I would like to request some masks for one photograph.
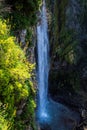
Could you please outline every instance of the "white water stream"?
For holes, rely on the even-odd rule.
[[[40,110],[39,108],[40,113],[44,116],[46,116],[45,110],[47,98],[48,82],[48,75],[49,67],[48,62],[49,56],[48,57],[49,48],[49,44],[48,35],[47,33],[48,27],[46,15],[46,10],[45,1],[43,1],[43,5],[41,13],[41,22],[37,27],[37,38],[38,44],[37,42],[38,52],[38,79],[39,95],[39,106]]]
[[[46,13],[46,9],[45,0],[43,0],[43,4],[41,12],[41,19],[39,25],[37,25],[37,45],[38,63],[38,91],[39,91],[38,95],[39,95],[37,112],[38,117],[38,121],[41,127],[42,125],[45,130],[47,129],[46,126],[51,128],[51,130],[72,130],[72,129],[76,123],[77,121],[78,123],[79,118],[78,114],[70,110],[65,106],[57,102],[55,102],[50,99],[48,101],[48,96],[47,98],[48,92],[48,82],[49,64],[49,46],[48,31],[48,27]],[[45,125],[45,129],[44,127]]]

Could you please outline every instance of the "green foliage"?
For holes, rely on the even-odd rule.
[[[51,53],[52,57],[55,57],[57,55],[59,58],[58,51],[59,47],[60,45],[59,46],[60,42],[59,39],[61,34],[60,34],[62,30],[63,32],[63,28],[65,28],[66,18],[66,9],[68,5],[68,2],[70,1],[66,0],[67,1],[63,0],[56,0],[53,2],[53,6],[51,3],[52,1],[51,0],[47,0],[48,4],[48,8],[49,6],[51,13],[52,11],[52,19],[50,27],[49,26],[50,32],[50,43],[52,47],[50,48],[52,48],[52,52]]]
[[[16,30],[20,29],[24,29],[30,26],[31,24],[31,26],[35,24],[36,22],[36,14],[39,8],[39,6],[41,2],[41,0],[20,0],[22,1],[18,0],[6,0],[7,4],[11,5],[12,7],[12,11],[9,15],[9,18],[13,29]]]
[[[2,13],[4,14],[4,18],[7,19],[9,25],[10,23],[11,27],[11,33],[16,36],[16,37],[19,43],[20,41],[20,34],[23,29],[26,29],[27,32],[25,38],[26,45],[24,46],[25,45],[21,45],[21,46],[23,50],[25,46],[26,50],[26,56],[28,52],[29,54],[29,49],[26,49],[32,45],[32,38],[33,30],[31,29],[37,22],[37,13],[39,9],[39,8],[41,5],[42,0],[20,0],[22,1],[18,0],[5,0],[5,3],[11,7],[11,8],[10,12],[5,13],[7,12],[4,13],[6,14]]]
[[[73,30],[69,30],[63,29],[62,31],[61,29],[59,40],[59,45],[57,49],[56,50],[56,51],[61,58],[66,60],[67,62],[71,63],[75,63],[75,55],[76,47],[78,43],[78,40],[75,39],[76,35],[76,34]]]
[[[23,114],[19,117],[18,115],[15,119],[15,124],[14,125],[15,129],[18,129],[23,130],[21,129],[25,130],[28,126],[31,126],[34,130],[35,128],[35,124],[34,126],[35,123],[34,118],[35,114],[34,116],[34,110],[36,106],[35,102],[34,101],[32,96],[30,97],[28,97],[27,100],[26,105],[24,109]],[[27,123],[24,122],[25,120],[26,122]]]
[[[0,102],[2,102],[2,104],[6,105],[5,114],[6,112],[6,118],[10,124],[12,130],[15,122],[14,117],[16,117],[16,115],[18,104],[22,100],[27,100],[27,98],[31,98],[28,100],[35,102],[33,101],[34,93],[35,93],[33,87],[31,80],[32,72],[33,67],[34,69],[34,65],[29,63],[26,59],[26,58],[23,51],[20,48],[15,42],[16,41],[14,37],[10,36],[10,31],[8,27],[7,27],[5,22],[1,20],[0,21]],[[6,128],[4,130],[7,130],[7,122],[6,123],[4,116],[0,121],[1,122],[1,126],[0,126],[1,128],[3,123],[5,123],[3,126],[5,125]],[[29,111],[29,114],[30,116],[34,113],[30,113]],[[34,109],[33,103],[32,105],[32,109]],[[2,117],[2,112],[1,110],[0,112],[0,113]],[[27,108],[30,109],[31,109],[31,107]],[[1,109],[1,107],[0,106],[0,111]],[[3,130],[2,128],[0,129]]]
[[[0,130],[7,130],[9,127],[9,123],[6,119],[6,113],[5,112],[6,106],[4,105],[0,102]]]

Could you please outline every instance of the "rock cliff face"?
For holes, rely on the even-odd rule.
[[[84,0],[58,0],[45,0],[47,1],[48,13],[49,35],[50,45],[50,63],[49,82],[49,94],[53,100],[60,102],[73,109],[80,112],[81,113],[82,113],[84,108],[86,112],[87,100],[87,55],[86,51],[87,47],[87,26],[86,21],[87,2]]]

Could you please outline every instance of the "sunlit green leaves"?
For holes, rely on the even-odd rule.
[[[32,70],[34,67],[34,65],[30,64],[27,60],[24,53],[20,48],[15,41],[16,41],[14,37],[10,36],[10,31],[5,22],[1,20],[0,21],[0,98],[1,96],[0,100],[4,106],[5,103],[7,107],[6,106],[5,112],[7,115],[6,117],[10,123],[10,127],[13,127],[14,121],[14,117],[16,117],[17,105],[21,100],[26,99],[27,101],[27,97],[30,98],[30,101],[34,102],[33,99],[33,93],[34,93],[32,84],[31,79],[32,74]],[[2,120],[0,120],[1,124],[0,128],[2,129],[0,130],[7,130],[8,125],[7,127],[6,123],[7,124],[3,116]],[[34,109],[34,107],[32,103],[32,109]],[[0,115],[2,112],[2,111],[0,111]],[[30,110],[31,108],[31,107],[29,108]],[[5,127],[3,126],[5,125]],[[10,128],[8,129],[10,130]],[[1,107],[0,109],[1,110]],[[4,125],[3,124],[4,122]]]

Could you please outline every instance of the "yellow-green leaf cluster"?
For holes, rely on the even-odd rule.
[[[7,26],[5,21],[0,20],[0,98],[1,96],[0,101],[7,106],[6,109],[7,116],[9,120],[13,120],[13,119],[16,115],[17,104],[23,99],[27,99],[27,97],[31,97],[34,92],[32,88],[31,78],[32,74],[32,70],[34,65],[30,64],[27,60],[25,56],[23,51],[21,49],[17,44],[15,38],[12,36],[10,36],[10,31],[8,27]],[[6,129],[5,127],[4,129]],[[3,125],[3,122],[2,123]]]

